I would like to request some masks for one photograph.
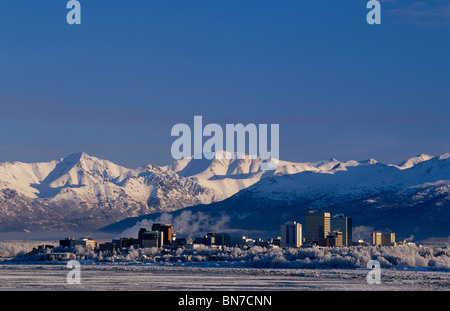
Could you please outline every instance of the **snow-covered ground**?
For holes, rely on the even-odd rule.
[[[242,290],[246,291],[265,290],[280,290],[287,291],[310,290],[352,291],[403,290],[450,290],[450,276],[449,272],[385,269],[381,269],[381,284],[368,284],[366,280],[367,273],[371,270],[363,269],[277,269],[204,267],[141,265],[81,265],[81,284],[70,285],[66,281],[67,274],[70,270],[64,265],[6,265],[0,264],[0,290],[110,290],[114,291],[129,290],[167,290],[172,291],[187,290],[192,291],[215,290]]]
[[[70,271],[64,261],[39,261],[37,257],[20,255],[41,244],[56,244],[57,241],[11,241],[0,241],[0,279],[0,290],[199,290],[348,290],[450,290],[450,252],[447,246],[423,246],[373,247],[286,249],[267,249],[257,246],[242,249],[234,248],[216,249],[204,246],[194,251],[182,249],[164,251],[155,248],[131,250],[125,255],[102,255],[81,247],[72,256],[81,263],[81,285],[69,285],[65,279]],[[374,259],[379,261],[381,266],[381,284],[368,285],[367,276],[371,269],[366,268],[367,262]],[[189,261],[170,260],[171,256],[193,256]]]

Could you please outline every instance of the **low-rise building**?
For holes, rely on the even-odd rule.
[[[140,247],[140,244],[139,239],[137,239],[130,237],[122,237],[122,238],[114,240],[112,240],[112,243],[116,243],[114,244],[118,245],[119,249],[126,249],[131,247],[138,248]]]
[[[339,231],[333,231],[329,233],[326,238],[326,246],[331,247],[342,247],[343,245],[343,233]]]
[[[78,239],[72,238],[67,238],[63,240],[60,240],[60,246],[65,247],[76,247],[74,246],[80,245],[85,247],[89,247],[93,249],[96,249],[98,244],[97,241],[96,241],[91,238],[82,238]]]
[[[40,254],[44,254],[52,252],[50,251],[55,247],[52,245],[40,245],[36,247],[35,247],[29,252],[25,255],[30,256]]]
[[[192,244],[193,242],[194,241],[190,238],[174,238],[176,239],[172,242],[172,246],[175,247],[183,247],[189,244]]]
[[[401,246],[405,245],[410,246],[415,246],[417,245],[413,242],[404,240],[403,241],[399,241],[395,243],[396,245]]]
[[[47,259],[50,260],[61,260],[63,261],[70,260],[72,253],[66,252],[52,252],[47,254],[46,255]]]
[[[367,244],[364,240],[360,239],[359,239],[356,241],[352,242],[352,246],[367,246]]]
[[[230,239],[230,246],[237,247],[253,245],[255,245],[255,240],[250,238],[248,238],[245,236],[231,236]]]
[[[118,243],[110,242],[106,242],[98,245],[98,250],[103,252],[105,251],[112,252],[115,250],[120,250],[120,247]]]
[[[187,250],[195,250],[199,248],[202,244],[192,243],[184,245],[184,248]]]
[[[281,237],[274,237],[276,238],[271,238],[269,241],[271,245],[280,247],[281,245]]]
[[[395,233],[387,233],[377,232],[373,232],[372,235],[372,244],[375,245],[394,245],[395,243]]]

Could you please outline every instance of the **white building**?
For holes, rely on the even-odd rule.
[[[302,243],[302,226],[301,224],[296,222],[297,221],[289,221],[282,225],[281,226],[281,242],[280,246],[283,247],[301,247]]]

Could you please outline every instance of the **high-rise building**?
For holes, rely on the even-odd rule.
[[[173,232],[173,228],[170,224],[166,224],[154,223],[152,226],[152,231],[158,231],[163,233],[164,237],[163,244],[166,245],[171,245],[172,243]]]
[[[289,221],[282,225],[281,226],[281,247],[300,247],[302,244],[302,226],[301,224],[296,222],[297,221]]]
[[[141,246],[141,247],[146,248],[156,247],[158,248],[163,246],[164,234],[163,232],[157,231],[146,231],[142,233]]]
[[[352,244],[352,218],[350,217],[338,216],[333,216],[330,220],[330,231],[338,231],[342,232],[343,244],[342,246],[351,246]]]
[[[330,213],[322,212],[310,212],[305,215],[305,238],[306,242],[311,243],[317,244],[321,246],[326,246],[326,238],[330,231]]]
[[[374,245],[391,245],[395,243],[395,233],[389,233],[373,232],[372,235],[372,240]]]
[[[140,244],[142,244],[142,237],[144,233],[149,231],[149,229],[147,228],[140,228],[139,232],[138,233],[138,239]]]

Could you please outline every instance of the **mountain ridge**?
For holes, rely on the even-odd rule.
[[[214,158],[210,160],[183,159],[165,166],[147,165],[132,169],[79,152],[54,161],[33,163],[11,162],[0,163],[0,231],[19,230],[94,230],[127,218],[188,209],[192,207],[213,205],[229,199],[237,204],[236,198],[250,197],[256,201],[278,200],[291,204],[312,200],[309,209],[354,200],[359,200],[388,191],[400,191],[414,186],[429,189],[433,187],[447,193],[445,181],[450,179],[450,153],[439,156],[419,155],[396,165],[380,163],[373,159],[365,161],[339,161],[333,158],[327,161],[298,163],[279,160],[278,169],[271,171],[261,170],[262,159],[243,155],[243,159]]]

